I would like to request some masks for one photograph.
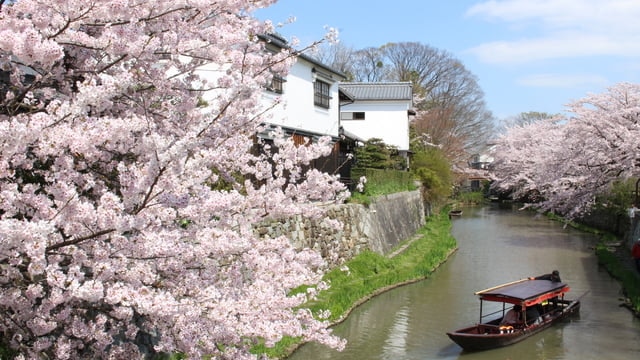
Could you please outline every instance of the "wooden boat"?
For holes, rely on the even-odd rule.
[[[568,285],[562,282],[553,282],[549,280],[541,280],[524,279],[512,282],[476,292],[480,300],[480,323],[446,333],[449,337],[466,351],[473,351],[486,350],[513,344],[529,337],[578,312],[580,308],[579,298],[572,301],[563,297],[570,289]],[[512,305],[520,305],[523,310],[523,316],[522,323],[511,326],[500,325],[503,318]],[[483,304],[485,308],[483,313]]]
[[[449,217],[456,216],[461,216],[463,212],[462,210],[450,210],[448,214],[449,214]]]

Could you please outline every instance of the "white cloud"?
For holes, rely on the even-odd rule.
[[[592,56],[610,56],[633,57],[640,56],[640,47],[636,44],[640,43],[640,38],[625,38],[613,40],[605,34],[568,32],[559,32],[547,37],[529,38],[512,41],[497,41],[485,43],[467,50],[483,61],[489,63],[522,63],[550,59]]]
[[[581,27],[588,28],[605,24],[624,27],[631,26],[638,28],[637,17],[640,13],[640,3],[636,0],[509,0],[497,1],[493,0],[480,3],[473,6],[467,10],[466,16],[477,16],[487,19],[494,19],[509,22],[531,21],[551,28],[558,27]]]
[[[581,74],[568,75],[564,74],[554,74],[548,73],[546,74],[538,74],[522,77],[517,80],[518,83],[525,86],[538,87],[570,88],[596,85],[597,86],[603,86],[608,84],[608,80],[604,77],[599,75]]]
[[[628,56],[635,57],[640,55],[640,50],[637,45],[640,41],[640,0],[508,0],[500,1],[492,0],[477,4],[468,9],[466,15],[504,23],[510,27],[509,36],[519,36],[521,39],[501,39],[481,44],[469,50],[483,61],[491,63],[519,63],[547,59],[601,55]]]

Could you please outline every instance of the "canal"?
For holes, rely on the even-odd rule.
[[[338,352],[314,343],[304,345],[287,359],[292,360],[332,359],[365,360],[460,359],[464,360],[593,359],[638,359],[640,355],[640,320],[633,317],[629,310],[619,306],[621,294],[620,285],[598,266],[593,248],[597,240],[593,235],[567,228],[556,222],[529,212],[494,204],[484,207],[465,208],[462,217],[453,219],[452,233],[460,249],[427,280],[394,289],[376,297],[355,309],[345,321],[334,328],[335,333],[349,341],[345,351]],[[446,336],[446,332],[478,321],[479,302],[473,292],[499,284],[559,269],[562,280],[572,286],[567,298],[572,299],[584,294],[580,315],[512,346],[481,352],[464,352]]]

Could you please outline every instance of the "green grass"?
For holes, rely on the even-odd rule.
[[[581,231],[597,235],[597,236],[601,237],[601,241],[606,242],[614,242],[619,240],[612,234],[602,230],[588,226],[584,224],[572,221],[567,221],[562,217],[554,213],[549,212],[545,214],[547,218],[556,221],[564,223],[568,226]]]
[[[640,282],[634,269],[631,269],[621,263],[619,257],[608,250],[605,244],[601,243],[596,248],[596,255],[597,253],[599,263],[603,265],[611,275],[611,276],[615,278],[622,284],[625,294],[629,301],[626,305],[638,316],[640,316]]]
[[[372,295],[378,290],[394,285],[424,279],[444,260],[456,245],[455,241],[450,234],[450,223],[446,215],[441,215],[436,219],[432,219],[418,233],[419,238],[411,243],[403,252],[393,258],[389,258],[370,251],[365,251],[346,263],[345,265],[349,270],[334,269],[325,275],[325,279],[331,284],[331,288],[320,294],[318,301],[308,305],[314,312],[324,309],[331,309],[332,316],[330,320],[338,320],[357,302],[361,299]]]
[[[337,268],[330,271],[323,278],[330,283],[331,287],[320,294],[317,300],[306,305],[316,314],[323,310],[330,310],[332,315],[329,320],[333,323],[340,321],[356,306],[367,299],[381,292],[397,286],[425,279],[443,262],[456,247],[456,242],[451,233],[451,223],[446,212],[432,216],[418,233],[415,239],[409,240],[397,248],[406,247],[403,251],[391,258],[369,251],[363,252],[344,264],[348,271]],[[257,353],[264,353],[273,358],[285,358],[299,342],[297,339],[285,338],[273,348],[258,347],[254,349]]]
[[[608,244],[619,243],[620,239],[613,234],[575,222],[567,222],[555,214],[549,213],[547,217],[554,220],[565,222],[570,226],[578,230],[598,235],[600,238],[595,251],[599,263],[606,268],[610,275],[619,281],[629,301],[625,306],[629,307],[636,315],[640,317],[640,282],[637,275],[634,270],[624,265],[619,257],[615,254],[608,250]]]
[[[464,204],[481,204],[485,202],[487,202],[483,193],[478,191],[473,191],[475,192],[464,192],[460,193],[455,196],[455,201]]]
[[[367,181],[364,187],[364,192],[354,191],[348,201],[349,202],[361,204],[368,206],[373,198],[384,195],[407,191],[413,191],[418,189],[413,176],[411,173],[403,171],[373,169],[365,169],[362,174],[353,174],[357,180],[361,176],[365,176]]]

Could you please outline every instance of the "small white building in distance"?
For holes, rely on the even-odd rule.
[[[412,101],[413,95],[411,82],[378,82],[374,83],[356,82],[341,82],[339,86],[341,91],[346,98],[341,101],[340,112],[340,123],[344,130],[362,139],[367,140],[374,138],[382,139],[385,144],[396,147],[401,155],[408,156],[409,148],[409,116],[415,114],[412,108]]]

